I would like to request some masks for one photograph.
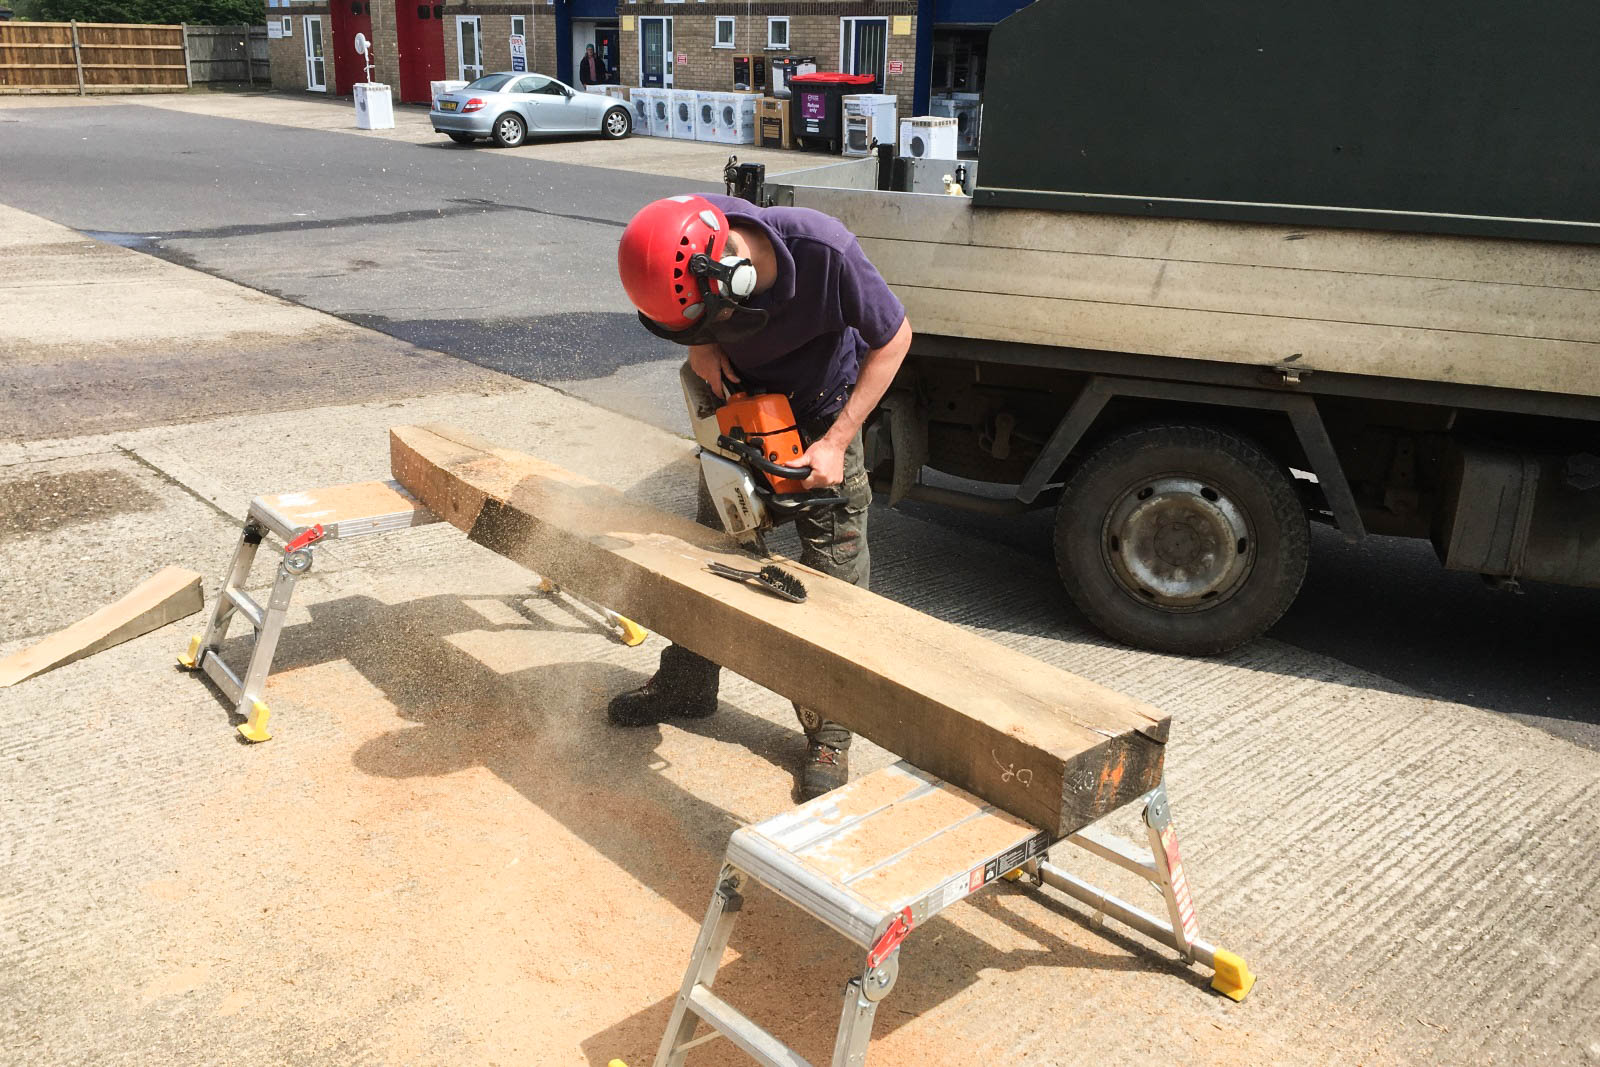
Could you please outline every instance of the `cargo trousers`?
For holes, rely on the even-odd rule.
[[[864,589],[870,584],[870,554],[867,536],[871,491],[862,434],[858,431],[844,453],[843,480],[838,491],[846,500],[828,508],[800,514],[794,521],[801,542],[800,563]],[[794,707],[801,727],[809,740],[842,750],[848,749],[853,738],[848,729],[797,703]],[[700,524],[716,529],[723,527],[702,478],[696,519]],[[801,432],[809,443],[820,439],[832,425],[832,417],[800,423]],[[717,669],[715,664],[681,648],[676,657],[699,659],[708,671]]]

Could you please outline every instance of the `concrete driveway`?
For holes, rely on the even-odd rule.
[[[718,716],[692,726],[619,731],[603,725],[605,699],[651,672],[661,639],[627,650],[571,605],[535,595],[527,573],[438,526],[327,548],[299,589],[270,690],[276,739],[245,747],[210,687],[172,667],[198,617],[0,692],[0,1040],[8,1063],[570,1063],[649,1062],[732,828],[788,808],[799,741],[788,706],[763,689],[729,677]],[[1061,1064],[1155,1056],[1180,1062],[1600,1062],[1600,876],[1589,861],[1600,842],[1600,754],[1478,707],[1430,698],[1385,676],[1270,638],[1219,660],[1186,660],[1112,648],[1064,612],[1048,562],[1001,542],[885,509],[874,517],[875,587],[884,594],[1173,712],[1168,779],[1204,934],[1247,957],[1263,979],[1243,1005],[1207,993],[1204,977],[1137,937],[1099,928],[1063,898],[999,886],[912,934],[900,983],[880,1013],[870,1063],[884,1066],[1000,1057]],[[94,608],[166,563],[198,568],[212,598],[250,496],[384,476],[387,425],[449,420],[685,515],[693,510],[688,444],[677,435],[548,387],[420,348],[262,292],[0,208],[2,422],[0,493],[0,656]],[[857,953],[767,895],[752,897],[718,989],[820,1061]],[[863,745],[856,774],[890,759]],[[691,1062],[740,1062],[713,1045]]]

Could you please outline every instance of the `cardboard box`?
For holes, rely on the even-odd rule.
[[[756,144],[761,147],[789,149],[793,147],[790,131],[788,101],[769,97],[764,97],[757,102],[756,119]]]

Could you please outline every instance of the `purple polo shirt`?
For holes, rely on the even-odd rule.
[[[903,306],[865,255],[854,235],[835,218],[811,209],[781,207],[761,208],[737,198],[709,194],[706,198],[723,211],[731,223],[753,225],[765,231],[776,254],[777,277],[772,289],[754,296],[746,305],[769,311],[768,325],[750,339],[721,346],[740,373],[744,390],[787,394],[799,420],[806,421],[832,416],[844,406],[847,390],[856,383],[864,353],[889,343],[906,317]]]

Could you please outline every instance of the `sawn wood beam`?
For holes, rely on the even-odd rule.
[[[807,584],[808,601],[795,605],[705,571],[709,559],[749,568],[752,562],[727,536],[682,518],[631,502],[613,489],[451,428],[406,426],[391,429],[392,476],[429,508],[483,545],[794,701],[812,708],[947,781],[1062,838],[1137,797],[1160,782],[1169,718],[1143,703],[870,592],[785,561]]]

